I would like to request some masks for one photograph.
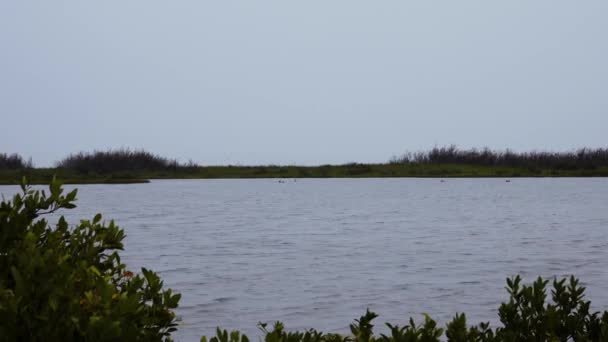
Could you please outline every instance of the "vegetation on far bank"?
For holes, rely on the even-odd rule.
[[[179,327],[175,311],[182,296],[164,288],[161,278],[151,270],[141,269],[141,274],[132,273],[121,261],[119,254],[125,234],[113,221],[104,222],[100,214],[71,226],[62,215],[54,224],[45,219],[47,214],[75,207],[77,190],[64,194],[60,183],[53,179],[48,192],[32,189],[22,180],[22,193],[0,203],[0,341],[172,341],[172,335]],[[287,331],[279,321],[271,328],[260,322],[264,342],[436,342],[442,340],[457,342],[574,341],[608,341],[608,311],[594,312],[590,310],[591,303],[585,299],[585,289],[575,277],[553,280],[551,292],[547,293],[548,280],[538,279],[529,285],[522,284],[521,277],[507,278],[508,300],[500,305],[498,312],[501,325],[493,328],[488,322],[470,326],[464,314],[457,314],[444,328],[426,314],[422,323],[417,323],[411,318],[403,325],[386,324],[389,331],[385,334],[375,334],[373,320],[378,316],[369,310],[350,326],[350,334],[325,333],[312,329],[304,331]],[[249,338],[236,331],[229,332],[218,328],[215,336],[210,339],[202,337],[201,342],[249,342]]]
[[[495,151],[488,148],[463,150],[453,145],[446,147],[437,147],[425,152],[406,153],[399,157],[393,157],[390,162],[400,164],[456,164],[482,166],[547,169],[563,170],[594,169],[608,167],[608,148],[582,148],[575,151],[565,152],[555,152],[537,151],[517,153],[509,150],[501,151]]]
[[[31,160],[25,161],[21,155],[15,154],[0,153],[0,170],[18,170],[29,169],[33,168],[33,163]]]
[[[95,151],[91,153],[82,152],[70,155],[56,163],[56,168],[71,170],[81,174],[88,174],[92,173],[101,174],[109,174],[117,172],[150,171],[159,171],[183,169],[198,166],[192,162],[185,164],[180,163],[175,159],[170,159],[141,150],[117,149],[118,150],[100,151]]]
[[[8,160],[7,155],[0,154],[0,184],[17,184],[22,176],[26,176],[34,183],[47,184],[53,175],[57,175],[67,183],[130,183],[145,182],[150,179],[194,179],[217,178],[310,178],[385,177],[608,177],[608,148],[589,149],[585,148],[570,152],[529,152],[517,153],[509,151],[494,151],[487,149],[476,149],[462,150],[452,146],[439,148],[434,148],[426,152],[407,153],[399,157],[393,157],[389,162],[376,164],[356,163],[337,165],[304,166],[286,165],[234,166],[202,166],[193,162],[183,163],[143,151],[134,151],[126,149],[73,154],[60,161],[52,168],[32,168],[31,164],[7,163],[2,164],[2,155]],[[11,160],[24,160],[13,154]]]

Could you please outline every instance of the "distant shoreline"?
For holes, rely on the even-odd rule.
[[[608,148],[584,148],[568,152],[528,152],[516,153],[509,150],[495,151],[486,148],[463,150],[452,145],[444,147],[437,147],[425,152],[406,153],[385,163],[352,163],[336,165],[302,166],[293,165],[219,166],[201,166],[192,161],[183,163],[141,150],[123,149],[72,154],[60,161],[52,168],[36,168],[31,160],[25,161],[20,155],[0,153],[0,184],[19,184],[24,175],[31,184],[48,184],[54,175],[65,184],[113,184],[146,183],[153,179],[241,179],[274,178],[280,179],[295,178],[464,178],[571,177],[608,177]]]
[[[31,184],[48,184],[54,175],[65,184],[122,184],[145,183],[157,179],[246,179],[269,178],[281,179],[300,178],[500,178],[539,177],[608,177],[608,167],[602,167],[590,169],[525,168],[521,167],[486,166],[460,164],[352,164],[342,165],[302,166],[210,166],[182,167],[171,170],[155,170],[125,171],[106,173],[84,173],[69,169],[61,168],[37,168],[21,170],[0,170],[0,184],[5,185],[18,184],[23,176],[27,177]]]

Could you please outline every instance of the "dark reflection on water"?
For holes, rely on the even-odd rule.
[[[256,336],[256,322],[283,320],[289,329],[315,327],[324,331],[347,331],[348,323],[369,308],[381,314],[378,322],[404,323],[411,314],[418,318],[423,311],[444,322],[457,312],[467,312],[471,322],[497,320],[496,308],[506,296],[504,277],[519,273],[528,281],[539,275],[547,277],[575,274],[584,281],[596,309],[608,307],[608,276],[605,266],[608,255],[608,179],[514,179],[508,184],[502,179],[449,179],[442,183],[437,179],[352,179],[302,180],[279,183],[275,180],[193,180],[159,181],[137,185],[80,185],[79,208],[65,212],[73,220],[90,217],[101,211],[107,219],[115,219],[128,235],[123,259],[134,269],[144,266],[160,272],[167,286],[182,293],[183,297],[178,313],[184,319],[176,339],[189,341],[213,332],[214,327],[237,328]],[[16,187],[0,187],[0,192],[7,197],[16,191]]]

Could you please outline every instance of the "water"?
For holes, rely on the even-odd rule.
[[[369,308],[379,313],[378,328],[384,322],[405,323],[409,316],[419,319],[424,311],[444,323],[456,312],[466,312],[471,322],[488,321],[497,323],[497,307],[506,298],[505,277],[519,273],[529,282],[539,275],[549,277],[573,274],[583,279],[595,309],[606,309],[608,305],[608,274],[604,265],[608,257],[608,179],[514,179],[508,183],[503,179],[388,179],[303,179],[279,183],[275,180],[175,180],[133,185],[79,185],[79,208],[65,212],[72,223],[101,211],[107,219],[115,219],[128,235],[123,260],[133,269],[148,267],[160,273],[166,285],[183,294],[178,314],[183,320],[175,338],[186,341],[197,340],[203,334],[212,334],[216,326],[244,331],[254,336],[258,335],[257,322],[281,320],[291,329],[317,328],[326,332],[348,332],[347,325]],[[0,192],[6,196],[16,191],[16,187],[0,187]]]

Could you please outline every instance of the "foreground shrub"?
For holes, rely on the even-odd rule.
[[[424,315],[424,323],[417,324],[411,317],[408,323],[402,326],[386,323],[388,334],[374,334],[372,321],[378,316],[374,313],[369,311],[349,326],[352,335],[326,334],[313,329],[301,332],[286,332],[281,322],[276,322],[269,331],[266,324],[260,323],[259,326],[263,333],[265,342],[435,342],[444,339],[448,341],[463,342],[570,341],[608,341],[608,313],[590,312],[590,302],[584,300],[584,287],[579,286],[579,281],[573,277],[568,279],[554,280],[550,303],[546,302],[546,287],[549,281],[538,278],[532,285],[521,285],[521,278],[518,276],[507,280],[507,289],[510,296],[509,301],[500,305],[499,315],[502,326],[492,330],[489,323],[481,323],[476,326],[468,326],[465,314],[456,314],[443,330],[429,315]],[[209,342],[249,342],[248,337],[236,331],[229,333],[218,328],[215,336]],[[208,342],[207,337],[202,337],[200,342]]]
[[[23,181],[22,188],[23,193],[15,195],[11,201],[2,201],[0,205],[0,341],[116,341],[168,341],[176,325],[173,309],[177,307],[180,295],[162,289],[163,283],[153,271],[142,269],[142,275],[134,275],[122,264],[118,253],[123,247],[124,232],[112,222],[105,224],[99,214],[91,220],[80,221],[76,226],[70,227],[62,215],[53,227],[42,217],[61,209],[75,208],[76,190],[64,195],[59,183],[55,179],[49,187],[50,193],[31,189]]]

